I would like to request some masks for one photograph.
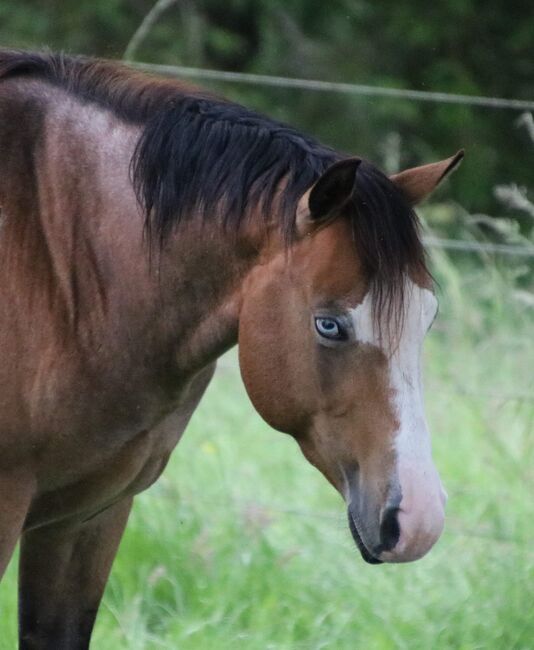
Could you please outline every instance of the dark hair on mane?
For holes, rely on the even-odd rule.
[[[30,53],[0,50],[0,79],[15,76],[39,78],[70,93],[83,103],[94,103],[112,112],[125,121],[141,125],[141,134],[131,162],[133,185],[146,214],[146,230],[149,236],[162,242],[177,225],[189,219],[217,220],[226,228],[238,230],[244,220],[258,214],[267,219],[274,213],[289,246],[294,239],[295,213],[298,200],[331,164],[346,157],[287,126],[238,105],[178,82],[148,76],[116,63],[49,53]],[[355,242],[374,291],[375,313],[401,314],[405,274],[429,277],[416,215],[395,185],[371,163],[363,160],[356,173],[353,196],[347,211],[351,220]]]
[[[348,207],[350,214],[354,240],[370,282],[373,299],[374,316],[381,332],[383,323],[387,323],[388,334],[400,334],[404,317],[404,301],[406,286],[406,275],[413,276],[419,281],[432,282],[432,277],[427,267],[425,251],[420,236],[420,222],[415,212],[398,187],[384,174],[374,166],[366,161],[362,161],[357,170],[351,201]]]
[[[147,122],[135,151],[132,163],[134,185],[147,214],[147,227],[161,237],[165,237],[175,224],[193,217],[219,219],[224,226],[236,229],[247,218],[258,212],[267,220],[274,210],[288,241],[292,240],[296,205],[301,196],[340,155],[285,125],[253,112],[239,105],[215,99],[190,96],[176,98]]]

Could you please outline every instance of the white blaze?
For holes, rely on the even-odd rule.
[[[446,497],[431,457],[431,443],[424,412],[422,379],[421,374],[421,355],[423,339],[437,313],[437,300],[431,291],[422,288],[407,279],[405,290],[404,316],[400,337],[390,342],[386,334],[381,342],[373,320],[371,295],[367,294],[363,302],[351,311],[356,339],[360,342],[380,347],[388,358],[390,382],[394,407],[399,426],[394,438],[397,461],[396,472],[402,495],[398,519],[401,533],[399,541],[394,550],[384,553],[382,558],[390,561],[415,559],[425,554],[437,539],[443,528],[443,510]]]

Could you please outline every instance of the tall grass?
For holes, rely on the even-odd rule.
[[[441,313],[426,343],[426,407],[433,434],[434,455],[449,493],[447,527],[441,540],[427,557],[415,564],[370,566],[363,563],[349,536],[342,501],[315,470],[308,465],[290,438],[267,429],[252,409],[240,381],[234,355],[226,358],[162,479],[149,491],[138,497],[96,624],[93,646],[96,650],[214,650],[298,650],[483,649],[524,650],[534,647],[534,470],[533,311],[513,298],[505,269],[489,263],[469,266],[468,261],[436,253],[433,264],[441,287]],[[0,649],[16,648],[15,566],[13,562],[0,590]]]

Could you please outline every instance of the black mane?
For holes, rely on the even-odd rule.
[[[239,228],[242,221],[257,211],[267,219],[275,209],[288,240],[292,238],[296,205],[301,196],[340,155],[285,125],[253,112],[239,105],[212,98],[190,96],[175,99],[147,122],[137,146],[132,162],[134,185],[147,213],[147,226],[161,237],[165,237],[177,222],[193,217],[218,219],[227,227]],[[280,193],[279,200],[274,199]]]
[[[302,195],[331,164],[345,157],[288,126],[186,84],[141,74],[117,63],[48,53],[29,53],[0,50],[0,79],[21,76],[41,79],[74,95],[82,102],[93,103],[113,112],[122,120],[141,125],[141,134],[131,162],[133,183],[138,197],[145,210],[147,233],[161,242],[181,222],[194,218],[217,221],[228,228],[238,230],[245,219],[258,215],[277,219],[289,245],[293,241],[296,204]],[[395,185],[371,163],[362,161],[356,174],[353,197],[348,212],[352,223],[355,243],[375,290],[377,313],[401,307],[405,273],[428,277],[417,217]]]

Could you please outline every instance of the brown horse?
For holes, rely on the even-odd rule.
[[[412,205],[427,196],[463,155],[387,177],[367,161],[338,154],[284,125],[192,87],[141,75],[113,63],[58,56],[4,51],[0,53],[0,307],[0,576],[20,538],[20,648],[87,649],[95,616],[134,496],[157,480],[213,374],[216,358],[238,341],[242,376],[255,407],[270,425],[295,437],[307,459],[323,473],[347,502],[350,529],[364,559],[370,563],[411,561],[426,553],[442,533],[445,497],[432,458],[422,404],[419,349],[437,308]]]

